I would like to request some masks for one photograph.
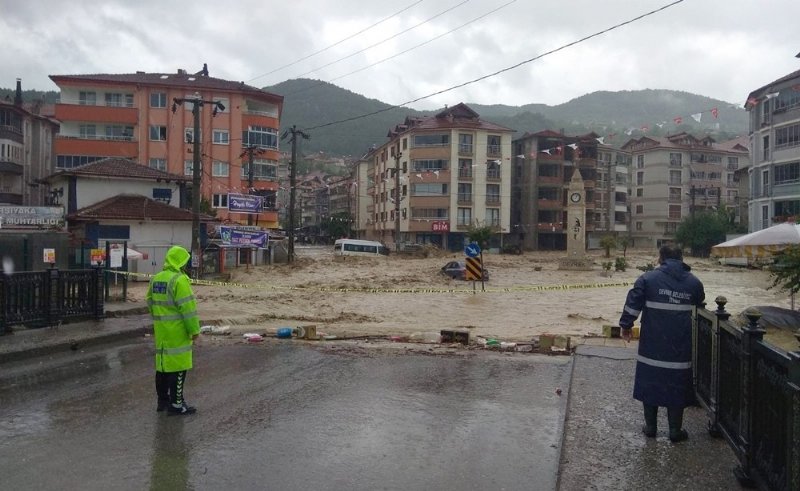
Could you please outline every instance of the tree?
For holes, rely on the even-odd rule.
[[[627,248],[629,247],[631,242],[631,238],[629,236],[625,235],[619,238],[619,246],[622,248],[623,252],[623,257],[626,257]]]
[[[351,218],[349,212],[340,212],[324,219],[321,224],[321,229],[326,230],[330,238],[337,239],[335,238],[349,237],[350,231],[350,224]]]
[[[728,222],[726,213],[713,211],[711,212],[700,212],[687,218],[679,224],[675,237],[677,242],[684,248],[690,248],[692,256],[708,257],[712,246],[725,241],[725,235],[728,230]]]
[[[616,249],[617,245],[617,239],[612,235],[606,235],[601,238],[600,242],[600,246],[604,249],[606,258],[610,258],[610,252],[611,248]]]
[[[484,225],[478,225],[477,223],[473,225],[468,226],[466,235],[469,240],[478,244],[482,250],[487,248],[490,242],[491,237],[495,231],[495,227]]]
[[[775,261],[770,270],[773,281],[771,288],[777,286],[793,295],[800,291],[800,244],[795,244],[787,247],[783,250],[775,254]]]

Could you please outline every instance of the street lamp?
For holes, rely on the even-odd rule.
[[[192,235],[191,252],[192,256],[191,261],[191,265],[194,270],[195,277],[199,277],[200,259],[201,255],[200,240],[200,221],[201,175],[200,122],[200,107],[207,104],[214,106],[212,117],[217,115],[218,111],[225,111],[225,106],[219,101],[207,100],[203,100],[199,93],[195,93],[194,97],[186,98],[173,98],[172,110],[173,114],[177,111],[177,106],[185,103],[189,103],[193,104],[192,110],[193,118],[192,153],[193,151],[192,208],[193,212]]]

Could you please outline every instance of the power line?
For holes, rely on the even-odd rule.
[[[469,2],[471,0],[463,0],[462,2],[451,7],[417,24],[391,36],[358,51],[329,63],[313,69],[293,78],[300,78],[337,63],[352,57],[400,36],[441,16]]]
[[[340,76],[325,81],[321,81],[317,83],[296,91],[283,95],[286,97],[312,89],[321,85],[335,81],[355,74],[395,58],[421,47],[450,34],[490,15],[516,2],[518,0],[512,0],[504,4],[469,21],[457,27],[437,36],[400,52],[371,64]]]
[[[289,67],[306,60],[316,55],[326,51],[342,43],[360,35],[378,25],[408,10],[425,0],[419,0],[414,3],[404,8],[389,16],[384,18],[373,24],[361,30],[328,46],[303,57],[290,63],[277,68],[271,71],[248,80],[248,83],[258,79],[272,74],[276,72]]]
[[[369,113],[315,126],[307,129],[312,130],[352,121],[375,115],[395,109],[438,95],[487,79],[540,59],[546,56],[560,51],[609,32],[665,10],[668,8],[683,2],[685,0],[676,0],[668,4],[602,30],[566,44],[536,56],[500,70],[454,86],[434,92],[400,104],[394,105]]]

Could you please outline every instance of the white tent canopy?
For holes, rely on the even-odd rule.
[[[722,243],[712,247],[710,255],[718,257],[734,257],[761,258],[770,256],[774,253],[782,250],[789,244],[800,244],[800,224],[790,223],[782,223],[777,225],[748,234]]]

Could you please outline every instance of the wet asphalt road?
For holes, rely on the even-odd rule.
[[[290,490],[469,489],[544,490],[555,488],[571,358],[484,352],[447,356],[404,355],[401,350],[342,349],[343,344],[308,347],[292,341],[257,344],[208,345],[196,347],[195,368],[188,374],[186,399],[198,407],[198,414],[184,418],[155,413],[152,350],[146,340],[132,344],[65,355],[43,364],[9,368],[0,374],[0,473],[3,489],[262,489]],[[562,397],[554,391],[564,387]]]

